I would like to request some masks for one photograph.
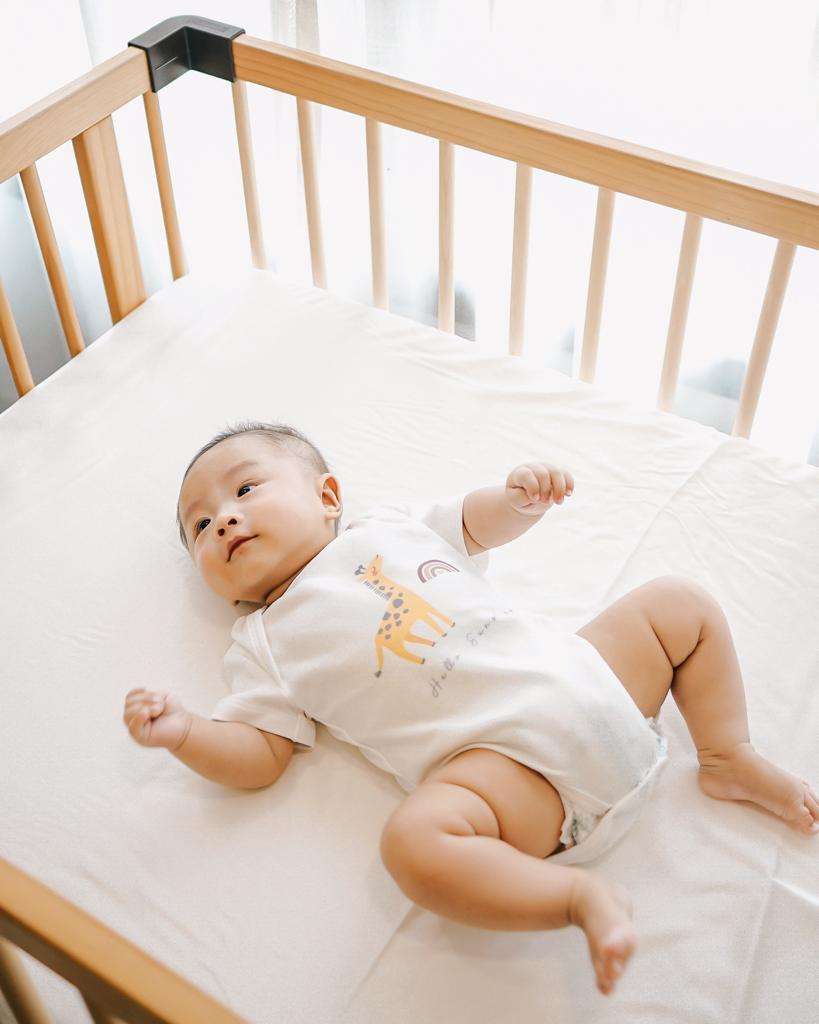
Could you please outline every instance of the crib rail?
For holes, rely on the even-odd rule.
[[[732,433],[749,437],[797,245],[819,249],[819,194],[760,179],[559,124],[242,34],[232,40],[233,97],[252,263],[262,269],[266,264],[245,83],[250,82],[296,97],[313,283],[327,288],[318,179],[313,143],[312,104],[320,103],[362,116],[365,124],[370,209],[373,303],[388,309],[383,183],[380,131],[384,123],[439,139],[439,328],[454,330],[454,146],[465,146],[517,163],[508,349],[513,356],[523,351],[532,169],[540,169],[597,186],[598,197],[578,374],[583,381],[594,382],[616,194],[621,193],[686,212],[656,405],[669,411],[675,395],[703,219],[708,218],[778,239]],[[132,46],[0,126],[0,181],[20,173],[72,358],[84,348],[36,170],[36,160],[71,139],[75,152],[112,319],[115,323],[147,298],[110,114],[139,95],[143,97],[174,280],[186,272],[157,95],[152,90],[146,52]],[[8,298],[0,278],[0,334],[19,396],[34,386]]]
[[[615,199],[618,192],[684,211],[686,216],[657,401],[658,408],[670,410],[676,389],[703,217],[777,237],[778,241],[732,433],[749,437],[797,245],[819,248],[819,195],[572,128],[241,34],[231,42],[235,76],[232,88],[253,266],[266,266],[245,84],[251,82],[296,96],[313,283],[327,287],[317,172],[314,155],[311,103],[321,103],[363,116],[366,128],[374,305],[389,308],[379,125],[386,123],[439,139],[439,328],[454,330],[454,145],[461,145],[513,161],[517,164],[508,348],[512,356],[523,350],[532,168],[541,169],[598,186],[598,196],[579,369],[580,380],[594,381]],[[145,51],[130,48],[0,126],[0,180],[20,172],[72,358],[84,348],[34,163],[69,138],[73,142],[113,323],[118,321],[146,298],[110,113],[138,95],[143,96],[174,279],[186,272],[157,95],[151,91]],[[7,296],[0,280],[0,333],[19,395],[34,386]]]
[[[594,382],[615,198],[618,192],[686,212],[673,301],[656,404],[661,410],[671,410],[677,384],[703,217],[778,238],[777,244],[732,432],[736,436],[749,437],[797,245],[819,248],[819,194],[759,179],[555,123],[244,35],[232,41],[235,68],[234,97],[246,81],[291,94],[297,97],[314,285],[326,287],[315,175],[306,156],[312,147],[311,130],[302,112],[310,100],[363,116],[367,127],[374,303],[386,307],[382,180],[374,171],[374,144],[381,122],[439,139],[439,278],[438,327],[454,331],[454,144],[514,161],[517,165],[508,348],[510,355],[521,355],[523,345],[532,168],[544,170],[598,186],[598,198],[578,378]],[[258,213],[248,204],[248,221],[260,232]],[[243,152],[242,166],[252,163],[252,153]]]
[[[49,1024],[51,1019],[35,990],[15,947],[23,950],[77,986],[94,1024],[201,1024],[248,1024],[243,1019],[142,951],[115,932],[15,866],[0,858],[0,986],[19,1024]]]

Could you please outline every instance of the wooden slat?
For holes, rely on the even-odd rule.
[[[439,145],[439,282],[438,305],[438,329],[454,333],[454,150],[451,144],[441,141]]]
[[[130,1024],[249,1024],[245,1020],[165,966],[132,943],[11,863],[0,857],[0,935],[41,962],[77,987],[92,1004]]]
[[[18,952],[11,943],[0,937],[0,988],[18,1024],[54,1024],[40,998],[27,972]]]
[[[73,140],[75,154],[112,320],[115,324],[145,300],[146,294],[126,190],[111,116],[107,116]]]
[[[658,408],[664,411],[671,410],[677,387],[685,329],[687,320],[702,226],[702,218],[692,214],[687,214],[685,221],[681,245],[671,314],[661,375],[656,402]]]
[[[22,396],[34,388],[33,379],[7,295],[1,277],[0,280],[0,335],[8,364],[18,396]]]
[[[384,194],[383,183],[382,132],[380,122],[365,118],[366,131],[369,203],[372,271],[373,305],[384,310],[389,310],[389,301],[386,242],[385,236]]]
[[[120,1024],[119,1018],[112,1015],[86,996],[81,994],[90,1016],[92,1020],[93,1024]]]
[[[590,383],[594,381],[598,351],[599,335],[614,209],[615,193],[601,188],[598,193],[593,244],[579,373],[579,379]]]
[[[250,239],[252,266],[257,269],[266,269],[266,260],[253,154],[250,120],[245,84],[237,80],[232,83],[232,91],[246,211]]]
[[[149,90],[143,94],[143,101],[156,176],[173,278],[175,280],[187,274],[188,270],[177,216],[158,95]]]
[[[512,355],[522,354],[524,328],[528,264],[532,171],[531,167],[517,163],[516,176],[512,264],[510,298],[510,313],[508,351]]]
[[[513,111],[247,35],[233,40],[234,65],[239,78],[390,124],[605,188],[815,248],[819,248],[819,194],[764,180]]]
[[[303,177],[313,282],[316,287],[326,288],[326,271],[321,220],[317,162],[315,156],[315,146],[311,103],[297,96],[297,112],[302,162]]]
[[[80,326],[69,288],[36,166],[33,165],[20,171],[22,182],[46,269],[56,304],[69,352],[72,358],[85,348]]]
[[[749,438],[760,395],[763,381],[795,254],[796,246],[780,240],[776,248],[751,354],[745,376],[732,435]]]
[[[59,146],[83,132],[126,103],[150,89],[147,57],[144,51],[129,47],[77,79],[0,124],[0,182],[16,174]]]

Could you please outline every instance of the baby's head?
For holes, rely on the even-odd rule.
[[[177,505],[177,521],[182,542],[208,586],[234,604],[244,601],[267,605],[283,594],[296,574],[338,534],[342,509],[339,485],[318,449],[298,429],[285,425],[249,421],[227,429],[210,440],[194,457],[184,474]],[[233,540],[244,537],[253,538],[230,550]]]

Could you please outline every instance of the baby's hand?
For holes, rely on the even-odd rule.
[[[173,750],[180,746],[186,737],[190,727],[191,715],[172,693],[159,693],[141,688],[130,690],[126,697],[123,720],[133,738],[138,744],[148,747],[163,747]]]
[[[572,474],[567,470],[562,470],[551,464],[533,462],[520,465],[511,471],[506,482],[506,496],[511,506],[524,515],[534,516],[544,514],[555,502],[561,504],[565,498],[573,494],[574,482]]]

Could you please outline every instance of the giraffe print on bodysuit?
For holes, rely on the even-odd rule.
[[[398,656],[419,664],[426,660],[407,650],[404,645],[409,642],[434,646],[435,641],[410,632],[417,621],[424,621],[441,636],[447,635],[433,617],[441,618],[450,628],[456,623],[435,608],[416,593],[386,576],[382,570],[383,557],[377,554],[366,567],[361,563],[355,571],[355,575],[376,594],[386,601],[387,609],[383,614],[375,640],[378,669],[374,674],[379,678],[383,668],[384,648],[388,649]]]

